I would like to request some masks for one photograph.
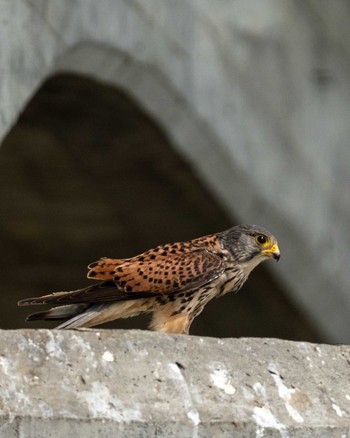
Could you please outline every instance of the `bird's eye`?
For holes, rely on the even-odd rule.
[[[270,241],[268,237],[262,234],[259,234],[255,236],[255,238],[256,242],[261,246],[265,246],[269,245]]]

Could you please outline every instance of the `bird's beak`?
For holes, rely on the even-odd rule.
[[[280,251],[277,244],[275,244],[270,248],[262,251],[262,254],[266,255],[266,256],[274,258],[277,262],[280,258]]]

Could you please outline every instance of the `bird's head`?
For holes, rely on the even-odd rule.
[[[238,225],[227,230],[220,234],[225,249],[229,250],[233,257],[238,263],[250,265],[252,269],[263,261],[272,258],[278,261],[280,257],[280,251],[276,237],[274,236],[264,228],[254,225]]]

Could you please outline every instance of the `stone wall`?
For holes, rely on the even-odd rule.
[[[6,205],[0,216],[0,262],[1,270],[0,319],[2,329],[33,328],[53,328],[58,322],[41,321],[25,323],[25,318],[32,309],[17,307],[17,301],[25,297],[45,294],[49,291],[70,290],[82,287],[91,281],[86,280],[86,266],[103,255],[118,258],[129,257],[165,242],[181,241],[228,228],[237,221],[227,215],[223,208],[184,159],[174,148],[164,132],[131,97],[119,89],[82,76],[61,74],[46,81],[27,106],[1,147],[0,160],[0,205]],[[238,295],[230,294],[218,300],[213,300],[191,326],[191,334],[220,337],[273,337],[314,342],[326,342],[327,336],[321,337],[316,328],[268,270],[265,263],[255,270]],[[109,323],[109,328],[145,328],[149,318],[141,317]]]
[[[141,1],[87,0],[83,2],[28,0],[0,0],[1,28],[0,73],[0,136],[5,135],[28,100],[45,78],[59,71],[75,72],[91,76],[129,90],[164,128],[178,149],[189,161],[228,211],[241,221],[260,223],[280,236],[283,258],[275,273],[328,337],[337,341],[349,341],[349,324],[350,300],[348,290],[350,270],[342,267],[348,258],[350,205],[348,201],[349,181],[349,129],[350,99],[348,1],[304,1],[196,1],[174,2],[161,0]]]
[[[20,330],[16,331],[2,331],[0,335],[0,435],[6,437],[34,438],[78,436],[83,437],[232,437],[350,437],[350,347],[321,345],[270,339],[217,339],[134,331],[88,330],[80,331]]]

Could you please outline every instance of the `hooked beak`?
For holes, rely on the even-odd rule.
[[[266,250],[263,250],[262,253],[263,254],[276,260],[277,262],[280,258],[280,251],[277,244],[274,244],[272,247]]]

